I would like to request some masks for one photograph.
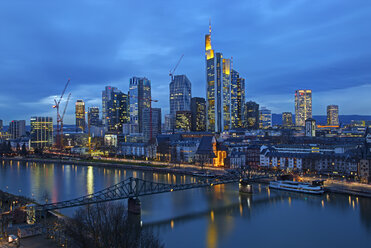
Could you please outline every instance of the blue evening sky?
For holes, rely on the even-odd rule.
[[[101,106],[101,92],[106,85],[116,86],[124,92],[128,91],[129,78],[133,76],[144,76],[152,80],[152,97],[160,101],[153,106],[161,107],[164,115],[169,112],[169,70],[174,67],[180,56],[185,55],[175,73],[186,74],[192,83],[192,96],[205,97],[205,73],[204,36],[208,31],[209,18],[212,23],[212,44],[214,49],[223,53],[224,57],[233,57],[233,66],[246,80],[246,100],[253,100],[277,113],[294,110],[294,93],[296,89],[307,88],[313,90],[313,114],[325,115],[326,104],[339,104],[340,114],[358,114],[371,115],[371,0],[254,0],[231,1],[155,0],[150,1],[104,0],[66,0],[60,1],[40,0],[1,0],[0,5],[0,117],[6,124],[13,119],[26,119],[28,124],[30,116],[56,116],[52,106],[54,97],[60,94],[67,79],[71,77],[71,84],[68,90],[72,95],[65,122],[74,123],[74,102],[78,99],[83,99],[87,106]]]

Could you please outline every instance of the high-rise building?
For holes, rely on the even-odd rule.
[[[312,118],[312,91],[310,90],[296,90],[295,93],[295,125],[298,126],[305,126],[305,120],[311,118]]]
[[[174,126],[175,129],[175,126],[171,124],[174,123],[175,123],[173,116],[169,114],[166,114],[165,117],[164,127],[165,131],[172,131]]]
[[[117,91],[117,88],[115,87],[107,86],[106,85],[105,90],[102,91],[102,121],[103,125],[105,128],[105,130],[108,130],[107,120],[108,120],[107,116],[108,110],[107,103],[112,100],[111,97],[112,97],[112,93],[113,91]]]
[[[75,111],[76,123],[75,121],[76,129],[78,130],[85,131],[86,124],[85,117],[85,104],[83,100],[77,100],[75,104]]]
[[[0,120],[0,133],[3,129],[3,120]]]
[[[232,70],[231,79],[231,124],[232,128],[239,128],[243,127],[244,120],[244,116],[245,94],[245,79],[240,77],[238,72],[234,70]]]
[[[148,141],[152,139],[156,138],[158,134],[161,134],[161,122],[162,124],[161,117],[161,108],[152,108],[152,118],[150,108],[143,108],[142,116],[143,126],[143,134],[145,141]],[[152,120],[152,126],[151,123],[151,118]]]
[[[315,137],[316,135],[316,121],[314,119],[310,118],[308,118],[305,122],[305,135],[309,137]]]
[[[89,107],[88,112],[88,124],[91,126],[98,126],[96,127],[100,126],[99,112],[99,108],[97,107]]]
[[[112,93],[111,100],[107,102],[107,130],[111,132],[118,133],[122,133],[122,129],[123,125],[129,122],[129,99],[128,95],[116,89],[116,90],[112,91]]]
[[[150,105],[151,97],[151,81],[144,77],[133,77],[130,79],[129,94],[130,106],[129,110],[130,116],[130,122],[133,127],[132,129],[135,130],[135,133],[143,133],[143,124],[142,120],[143,116],[143,110],[146,108],[150,108],[151,104]]]
[[[197,97],[193,97],[191,100],[191,130],[197,132],[202,131],[206,131],[206,102],[204,98]]]
[[[187,132],[191,131],[191,124],[192,120],[191,116],[191,111],[177,111],[176,114],[176,126],[175,128],[180,131]]]
[[[26,134],[25,124],[25,120],[14,120],[9,123],[9,128],[8,132],[10,135],[11,139],[17,139]]]
[[[339,114],[338,105],[330,105],[328,106],[327,107],[327,125],[335,126],[339,126]]]
[[[170,113],[174,118],[175,120],[176,112],[179,111],[190,111],[191,105],[191,83],[188,78],[184,75],[175,75],[170,83],[169,87],[170,91],[170,98],[169,96],[170,104]]]
[[[256,104],[258,103],[251,101],[249,101],[245,103],[244,112],[244,127],[248,129],[252,129],[254,130],[259,129],[259,120],[260,122],[259,113],[259,104]]]
[[[53,122],[52,117],[31,117],[30,121],[31,129],[30,135],[31,141],[31,147],[36,148],[51,147],[53,144]]]
[[[268,109],[264,107],[262,107],[259,114],[260,116],[259,128],[262,129],[266,129],[272,127],[272,117],[271,110]]]
[[[282,115],[282,126],[286,127],[290,127],[293,126],[292,113],[290,112],[283,112]]]
[[[231,80],[231,60],[223,57],[222,53],[214,53],[211,44],[211,24],[209,27],[209,34],[205,34],[205,44],[206,66],[206,101],[207,123],[207,131],[220,133],[231,128],[231,124],[230,88]]]

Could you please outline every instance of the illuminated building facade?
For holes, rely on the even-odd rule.
[[[315,137],[316,135],[316,121],[314,119],[310,118],[308,118],[305,122],[305,136],[311,137]]]
[[[76,129],[78,130],[85,131],[86,124],[85,117],[85,104],[83,100],[77,100],[75,104],[75,115],[76,123],[75,121]]]
[[[174,123],[174,120],[173,116],[169,115],[171,114],[166,114],[164,120],[164,130],[167,131],[172,131],[173,129],[172,123]]]
[[[260,115],[259,128],[262,129],[266,129],[272,127],[272,117],[271,110],[268,109],[264,107],[263,106],[260,110],[259,117]]]
[[[245,103],[244,112],[244,127],[251,130],[255,130],[259,129],[259,123],[260,119],[259,114],[259,104],[256,104],[258,103],[251,101],[249,101]]]
[[[170,92],[170,115],[172,115],[174,120],[175,119],[177,110],[178,111],[190,111],[191,105],[191,83],[188,78],[184,75],[175,75],[172,80],[169,86]]]
[[[230,96],[231,102],[231,124],[232,128],[239,128],[243,127],[244,119],[245,87],[245,79],[240,77],[238,72],[234,70],[232,70],[231,79],[231,98]]]
[[[208,32],[210,33],[205,35],[205,44],[206,66],[206,102],[207,124],[207,131],[220,133],[231,128],[231,104],[230,95],[231,73],[231,60],[223,58],[222,53],[215,53],[211,46],[211,25]]]
[[[295,125],[298,126],[305,126],[305,120],[309,118],[312,118],[312,91],[310,90],[296,90],[295,93]]]
[[[106,85],[105,90],[102,91],[102,121],[103,125],[105,128],[105,130],[108,130],[107,119],[108,115],[108,110],[107,103],[113,99],[111,99],[112,95],[113,90],[114,91],[118,91],[119,90],[115,87],[107,86]]]
[[[97,107],[90,107],[88,110],[88,124],[91,126],[100,126],[99,112],[99,108]]]
[[[143,131],[144,140],[148,142],[151,138],[151,127],[152,129],[152,138],[156,138],[158,134],[161,134],[161,127],[162,123],[161,118],[161,108],[152,108],[152,118],[150,108],[144,108],[142,113]],[[151,118],[152,120],[152,127],[151,124]]]
[[[187,132],[191,131],[192,116],[191,111],[177,111],[176,114],[176,124],[175,128],[180,131]]]
[[[9,123],[9,128],[8,132],[10,135],[11,139],[17,139],[26,134],[25,124],[25,120],[14,120]]]
[[[128,95],[116,89],[116,90],[112,91],[112,93],[111,100],[107,102],[107,125],[108,131],[118,133],[122,133],[123,124],[125,124],[129,122],[129,99]]]
[[[150,108],[151,92],[151,81],[144,77],[132,77],[130,80],[129,90],[130,102],[130,106],[129,110],[130,116],[130,122],[132,126],[133,133],[143,133],[143,124],[142,120],[143,116],[143,109]]]
[[[338,105],[330,105],[328,106],[327,107],[327,125],[334,126],[339,126],[339,114]]]
[[[35,148],[52,147],[53,143],[53,121],[52,117],[31,117],[30,122],[31,128],[30,137],[31,143],[31,147]]]
[[[197,97],[193,97],[191,100],[191,120],[192,118],[191,125],[191,130],[197,132],[203,131],[202,132],[206,131],[206,102],[204,98]]]
[[[3,120],[0,120],[0,133],[3,129]]]
[[[292,113],[290,112],[283,112],[282,115],[282,125],[285,127],[292,127],[293,125]]]

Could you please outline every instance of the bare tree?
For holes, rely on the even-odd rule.
[[[78,209],[75,214],[74,218],[66,223],[66,227],[67,235],[73,239],[77,246],[81,247],[98,248],[109,247],[113,248],[138,247],[163,247],[163,245],[158,238],[154,236],[152,232],[142,229],[139,222],[135,223],[131,222],[123,204],[117,204],[101,203],[99,204],[89,205],[85,207]]]

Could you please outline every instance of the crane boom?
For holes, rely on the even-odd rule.
[[[169,75],[171,78],[171,80],[173,80],[173,76],[175,72],[175,71],[179,65],[181,61],[184,56],[184,54],[182,54],[177,63],[173,69],[174,70],[170,70]]]
[[[63,113],[61,117],[61,118],[62,123],[66,112],[67,107],[70,99],[71,93],[69,93],[65,106]]]
[[[68,86],[70,82],[70,78],[69,78],[66,84],[65,85],[65,86],[59,99],[57,103],[57,105],[59,105],[61,101]]]

